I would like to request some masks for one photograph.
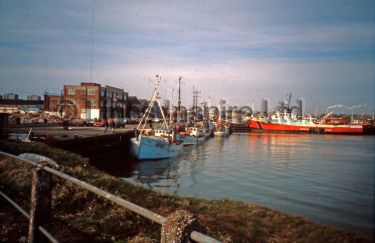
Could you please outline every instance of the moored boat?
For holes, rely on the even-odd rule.
[[[226,124],[219,121],[218,122],[214,132],[214,136],[221,137],[225,137],[230,135],[230,127]]]
[[[215,129],[215,125],[210,121],[207,121],[207,122],[203,124],[203,132],[206,139],[210,138],[210,137],[214,136]]]
[[[249,128],[267,131],[299,132],[316,133],[341,134],[364,134],[364,126],[359,124],[345,124],[343,120],[337,119],[327,118],[333,113],[329,113],[325,116],[319,120],[314,118],[310,117],[299,118],[290,113],[285,112],[283,113],[277,112],[269,117],[265,117],[253,118],[248,121]]]
[[[147,109],[136,129],[136,137],[130,140],[131,152],[136,158],[140,160],[149,159],[161,159],[175,157],[183,152],[183,144],[179,141],[177,141],[174,131],[171,132],[166,121],[159,99],[157,87],[159,83],[160,76],[156,75],[157,81],[153,96]],[[156,103],[159,108],[163,118],[164,123],[164,129],[145,129],[146,124],[150,113],[155,103]]]
[[[199,145],[203,144],[205,139],[205,137],[196,137],[189,135],[183,134],[185,133],[181,133],[177,135],[177,140],[181,141],[184,145],[184,146]]]
[[[153,136],[149,136],[141,135],[131,139],[131,152],[136,158],[140,160],[151,159],[161,159],[175,157],[182,153],[183,149],[182,143],[178,142],[171,142],[168,138]]]
[[[198,127],[194,126],[195,127],[188,127],[186,132],[181,132],[178,134],[177,135],[177,139],[182,142],[185,146],[196,145],[200,145],[204,143],[205,139],[206,138],[204,133],[203,130]]]

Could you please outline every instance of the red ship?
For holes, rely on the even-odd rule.
[[[269,117],[265,117],[253,118],[249,120],[248,124],[250,128],[268,131],[300,132],[315,133],[342,134],[365,134],[373,132],[374,127],[369,124],[349,124],[342,118],[328,118],[333,112],[329,113],[321,119],[319,120],[309,117],[302,118],[286,112],[282,113],[278,112]]]

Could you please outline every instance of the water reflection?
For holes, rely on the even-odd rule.
[[[165,192],[171,192],[176,193],[180,187],[178,180],[179,176],[179,169],[180,165],[179,161],[181,158],[177,159],[167,159],[155,161],[144,161],[140,162],[135,166],[134,171],[132,175],[132,179],[134,182],[143,184],[150,188],[159,188],[160,191]]]
[[[129,177],[133,175],[133,172],[137,164],[136,160],[130,157],[129,153],[121,149],[117,149],[103,154],[97,154],[93,155],[90,159],[90,163],[97,168],[110,174],[117,177]]]
[[[227,197],[256,203],[290,213],[303,216],[319,222],[343,227],[369,235],[373,235],[374,227],[374,186],[375,136],[346,136],[270,133],[250,133],[248,134],[234,134],[227,138],[212,138],[201,146],[186,148],[181,156],[173,159],[135,163],[127,157],[118,157],[119,161],[115,162],[116,156],[112,156],[109,164],[108,159],[102,158],[106,163],[100,166],[107,171],[117,176],[121,176],[131,183],[139,183],[156,190],[187,196],[215,199]]]

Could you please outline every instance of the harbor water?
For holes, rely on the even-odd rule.
[[[178,158],[154,161],[133,162],[124,157],[118,156],[117,163],[123,165],[115,168],[107,163],[101,168],[132,183],[141,184],[152,189],[183,196],[213,199],[229,198],[254,203],[294,215],[302,216],[316,222],[327,224],[346,229],[371,237],[374,232],[374,190],[375,136],[360,136],[271,133],[262,133],[253,132],[245,134],[233,134],[227,138],[211,138],[202,146],[186,147],[183,154]]]

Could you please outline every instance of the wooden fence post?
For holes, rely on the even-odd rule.
[[[42,161],[37,163],[37,165],[33,173],[31,193],[30,216],[29,224],[28,241],[30,243],[43,241],[40,231],[38,229],[39,226],[42,226],[46,228],[46,224],[48,224],[50,217],[51,201],[52,179],[52,175],[46,171],[45,172],[42,168],[48,164],[48,162]]]
[[[187,211],[183,210],[178,210],[167,217],[166,221],[162,224],[161,235],[161,243],[183,243],[190,242],[190,235],[192,231],[202,231],[202,228],[196,218],[193,214]]]

